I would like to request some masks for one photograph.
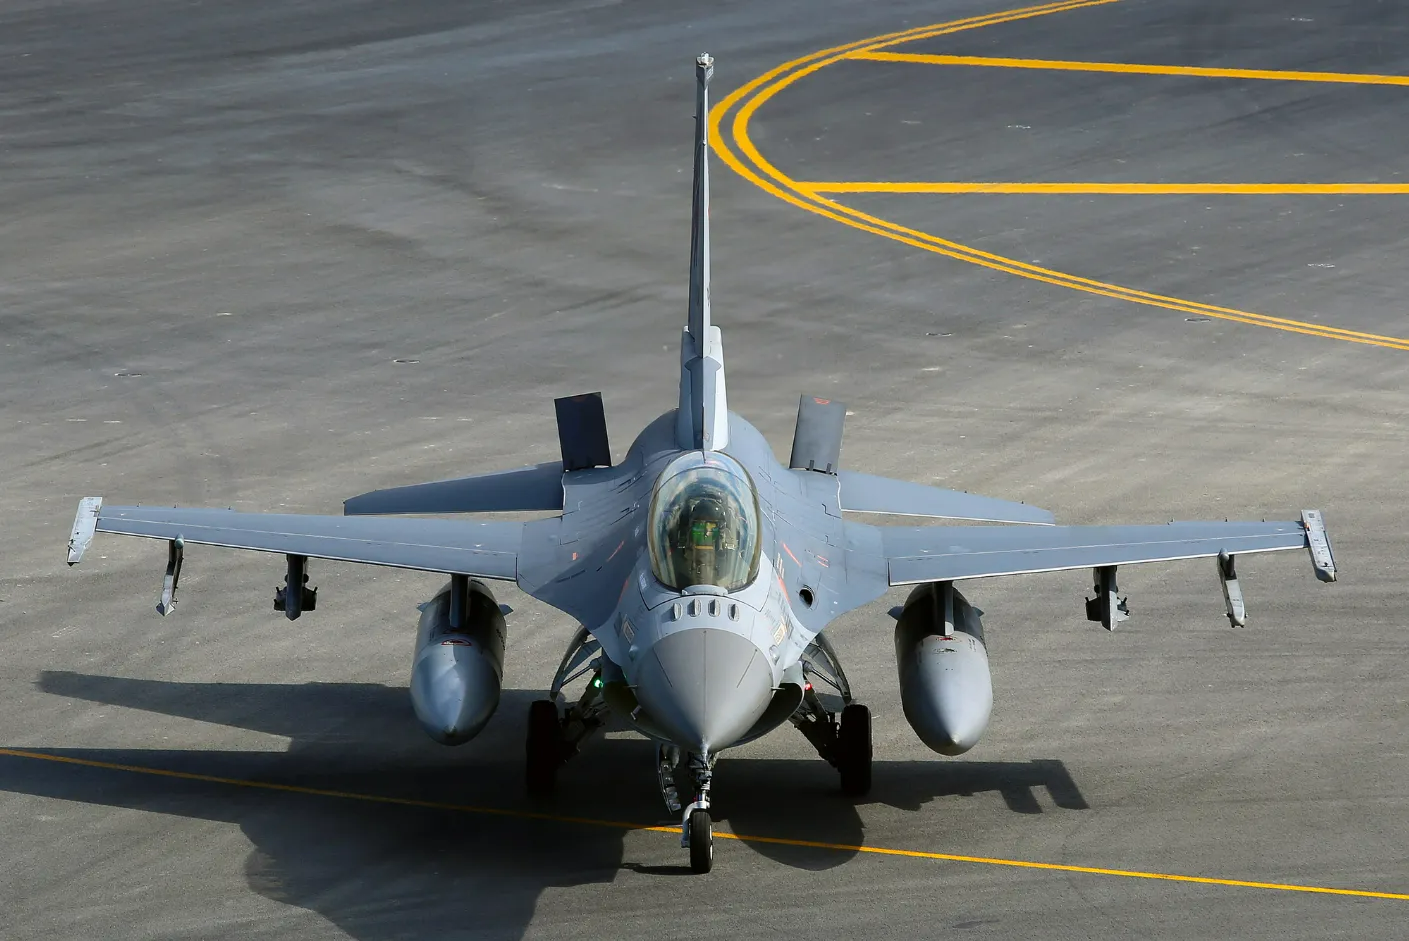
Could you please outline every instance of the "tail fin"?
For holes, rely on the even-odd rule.
[[[710,323],[710,277],[708,146],[708,84],[713,74],[713,58],[705,53],[696,58],[697,106],[695,131],[691,252],[687,327],[682,337],[680,403],[677,419],[677,441],[681,448],[719,451],[728,444],[728,418],[721,331]]]

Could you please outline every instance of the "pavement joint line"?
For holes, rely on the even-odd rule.
[[[565,815],[508,808],[462,804],[244,779],[59,755],[27,749],[0,747],[0,756],[250,789],[459,813],[678,835],[679,827]],[[1221,878],[1012,859],[743,834],[715,830],[714,837],[743,843],[787,846],[903,858],[967,863],[1000,867],[1098,875],[1149,880],[1391,900],[1409,901],[1409,894],[1369,890]]]
[[[719,156],[737,174],[780,200],[842,224],[947,257],[1045,283],[1108,298],[1305,335],[1409,352],[1409,338],[1388,336],[1213,305],[1104,282],[1019,261],[882,219],[812,192],[773,166],[758,150],[748,135],[748,123],[759,107],[787,86],[832,64],[903,43],[1004,23],[1113,3],[1121,0],[1072,0],[931,25],[865,39],[818,51],[784,63],[740,86],[714,106],[709,119],[710,144]],[[729,142],[724,137],[723,122],[730,113]]]
[[[935,55],[862,50],[849,55],[850,59],[902,63],[1004,68],[1219,78],[1330,83],[1409,86],[1409,76],[1380,74],[1178,66],[1151,64],[945,55]]]
[[[810,193],[847,193],[936,194],[1027,194],[1060,195],[1117,194],[1131,195],[1409,195],[1409,183],[1197,183],[1101,182],[1010,182],[798,181],[797,187]]]

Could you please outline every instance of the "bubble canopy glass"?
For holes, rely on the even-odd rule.
[[[650,507],[649,549],[654,576],[664,585],[679,592],[696,585],[713,585],[732,592],[747,586],[756,577],[761,547],[757,498],[746,470],[734,459],[720,452],[691,452],[674,459],[658,476]]]

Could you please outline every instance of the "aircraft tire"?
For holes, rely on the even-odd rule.
[[[708,810],[695,810],[690,816],[689,822],[690,852],[691,871],[698,874],[711,872],[713,857],[712,821]]]
[[[563,745],[563,735],[556,704],[550,700],[533,701],[530,706],[526,740],[526,788],[529,796],[540,797],[551,795],[555,788],[556,773],[562,759]]]
[[[869,708],[856,702],[844,707],[839,724],[837,745],[838,759],[837,765],[840,773],[842,792],[850,796],[862,796],[870,791],[872,780],[872,756],[871,717]]]

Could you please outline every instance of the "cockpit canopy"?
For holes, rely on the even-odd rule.
[[[654,576],[664,585],[679,592],[696,585],[712,585],[731,592],[749,585],[757,575],[761,546],[758,503],[752,482],[741,464],[721,452],[690,452],[675,459],[662,471],[656,483],[650,507],[649,549]]]

